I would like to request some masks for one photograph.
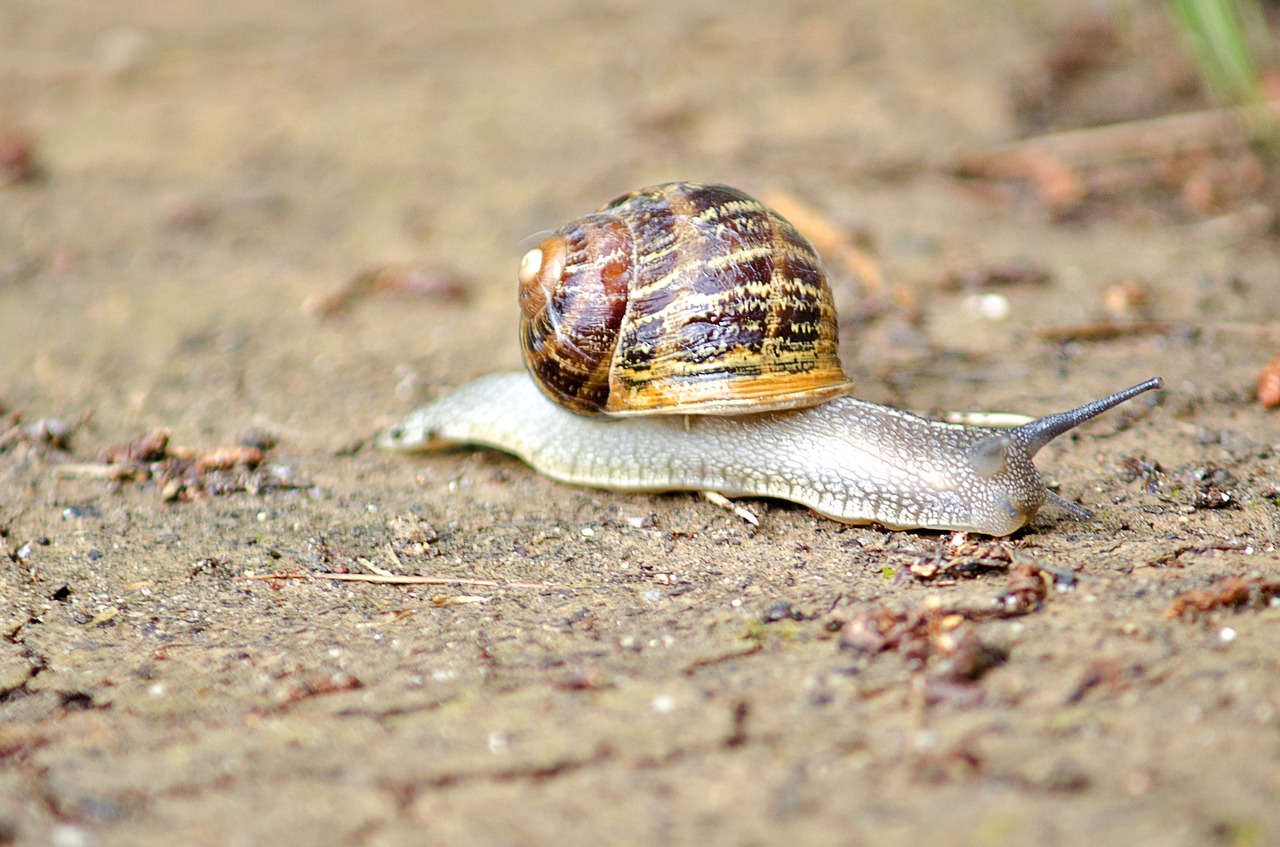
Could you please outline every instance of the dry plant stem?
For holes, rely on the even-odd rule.
[[[731,512],[744,521],[755,527],[759,527],[759,519],[754,513],[718,492],[712,491],[705,491],[701,494],[707,501]]]
[[[1174,332],[1222,333],[1229,335],[1241,335],[1280,336],[1280,323],[1270,322],[1249,323],[1243,322],[1200,322],[1192,323],[1162,320],[1104,321],[1090,323],[1044,327],[1034,331],[1036,338],[1050,342],[1093,341],[1103,341],[1126,337]],[[965,420],[949,418],[953,422],[970,422]]]
[[[374,267],[357,274],[329,293],[309,296],[303,303],[303,312],[321,318],[327,318],[349,310],[357,301],[370,297],[380,292],[399,291],[420,296],[460,301],[466,297],[466,288],[459,276],[447,270],[409,264],[388,264]]]
[[[1152,320],[1131,322],[1119,321],[1105,321],[1078,325],[1054,326],[1037,329],[1034,334],[1038,339],[1055,342],[1088,341],[1105,341],[1125,337],[1166,333],[1172,328],[1166,321]]]
[[[1045,134],[959,155],[946,169],[964,174],[991,175],[1002,172],[1006,163],[1028,153],[1050,155],[1078,167],[1103,164],[1126,159],[1169,155],[1191,148],[1214,148],[1238,141],[1243,124],[1239,110],[1224,108]],[[1267,105],[1272,114],[1280,116],[1280,101],[1271,101]]]
[[[1198,324],[1205,332],[1218,332],[1235,335],[1270,335],[1280,336],[1280,322],[1261,322],[1253,323],[1233,321],[1213,322]]]
[[[59,476],[70,478],[87,478],[113,480],[140,478],[147,473],[147,469],[141,465],[121,463],[117,464],[82,463],[71,463],[54,467],[54,473]]]
[[[239,581],[257,581],[287,579],[318,579],[400,585],[466,585],[503,588],[527,588],[548,589],[569,587],[555,583],[505,582],[490,580],[455,578],[431,577],[412,575],[354,574],[319,573],[274,573],[272,574],[258,574],[235,577]]]
[[[2,450],[11,444],[19,440],[22,434],[23,428],[21,424],[14,424],[11,428],[0,434],[0,450]]]

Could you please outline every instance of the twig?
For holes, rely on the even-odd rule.
[[[1237,109],[1224,108],[1164,116],[1155,118],[1044,134],[962,154],[951,164],[950,169],[962,173],[984,176],[1003,169],[1003,163],[1029,153],[1050,155],[1078,167],[1106,163],[1124,159],[1168,155],[1190,148],[1208,148],[1221,146],[1228,141],[1240,137],[1241,115]],[[1280,115],[1280,101],[1272,101],[1266,105],[1273,114]]]
[[[745,649],[698,659],[688,664],[681,669],[682,675],[691,676],[698,671],[704,668],[749,657],[761,652],[764,648],[761,644],[757,643]]]
[[[759,519],[753,512],[716,491],[701,491],[702,496],[709,502],[734,513],[736,516],[755,527],[759,527]]]
[[[239,581],[289,579],[319,579],[399,585],[466,585],[505,588],[567,588],[568,586],[554,583],[514,582],[462,578],[430,577],[417,575],[310,573],[295,573],[278,572],[271,574],[257,574],[235,577]]]
[[[1202,554],[1216,552],[1230,552],[1248,549],[1250,545],[1242,543],[1224,543],[1220,544],[1195,544],[1179,546],[1147,563],[1153,566],[1168,564],[1187,554]]]
[[[1167,333],[1172,328],[1168,322],[1157,320],[1131,322],[1105,321],[1076,325],[1043,327],[1034,332],[1035,336],[1042,340],[1057,342],[1076,342],[1106,341],[1118,338]]]
[[[0,450],[4,449],[21,438],[23,430],[21,423],[15,423],[12,427],[3,433],[0,433]]]
[[[419,265],[388,264],[371,268],[356,275],[330,293],[308,297],[303,304],[304,312],[322,318],[326,318],[348,310],[355,302],[380,292],[401,291],[420,296],[456,301],[466,299],[467,285],[460,275],[450,270]]]
[[[149,474],[148,469],[142,465],[130,463],[109,464],[89,463],[70,463],[53,467],[53,471],[57,476],[73,478],[89,478],[113,480],[139,479]]]

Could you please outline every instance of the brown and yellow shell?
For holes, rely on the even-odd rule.
[[[678,182],[632,192],[556,231],[523,258],[519,271],[522,345],[527,366],[544,392],[558,404],[581,414],[736,414],[817,405],[852,387],[839,362],[836,314],[818,254],[790,223],[760,202],[733,187]]]

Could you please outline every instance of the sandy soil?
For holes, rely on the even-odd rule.
[[[1265,202],[1185,203],[1195,193],[1122,189],[1064,212],[1022,182],[956,179],[940,164],[1027,133],[1203,106],[1167,38],[1118,37],[1079,86],[1060,41],[1087,9],[1019,3],[794,3],[628,2],[118,3],[10,1],[0,6],[0,125],[26,134],[40,175],[0,189],[0,845],[704,843],[1259,845],[1280,837],[1280,609],[1266,601],[1280,575],[1276,417],[1255,402],[1256,373],[1280,346],[1280,280]],[[1085,524],[1047,510],[1012,542],[936,562],[945,535],[841,526],[785,504],[753,502],[759,529],[692,495],[620,495],[558,486],[499,454],[473,450],[419,458],[377,454],[367,439],[416,405],[481,373],[517,367],[513,267],[536,234],[637,186],[679,177],[728,182],[755,193],[790,192],[870,242],[876,262],[921,319],[907,326],[902,305],[867,315],[849,272],[833,267],[848,363],[865,398],[909,407],[1054,412],[1159,373],[1169,388],[1054,444],[1038,462],[1062,493],[1098,512]],[[434,295],[381,292],[325,320],[302,308],[368,267],[420,264],[451,283]],[[1126,279],[1147,286],[1149,329],[1094,341],[1048,338],[1045,331],[1111,319],[1104,293]],[[1013,266],[1042,271],[1046,281],[977,289],[1008,301],[1003,319],[984,317],[971,292],[939,281]],[[100,454],[161,426],[171,430],[169,458],[106,466]],[[1177,595],[1238,577],[1240,606],[1171,617]],[[195,470],[190,455],[245,443],[267,452],[260,469]],[[381,572],[459,580],[418,586],[244,576]]]

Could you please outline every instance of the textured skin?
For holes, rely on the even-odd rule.
[[[528,366],[557,403],[580,413],[629,416],[659,413],[722,414],[819,404],[852,387],[839,362],[835,308],[818,255],[793,226],[755,199],[729,186],[669,182],[622,196],[595,213],[571,222],[544,240],[520,274],[521,341]]]
[[[632,418],[614,421],[571,414],[548,401],[525,372],[486,376],[416,411],[378,438],[381,448],[405,451],[436,449],[456,444],[482,444],[514,454],[545,475],[568,483],[626,491],[707,490],[731,496],[766,496],[796,502],[836,520],[851,523],[877,523],[891,529],[926,528],[1006,535],[1027,523],[1045,501],[1045,486],[1013,430],[988,430],[927,421],[914,415],[843,396],[813,408],[728,417],[678,416]],[[986,444],[979,460],[972,459],[978,443]]]

